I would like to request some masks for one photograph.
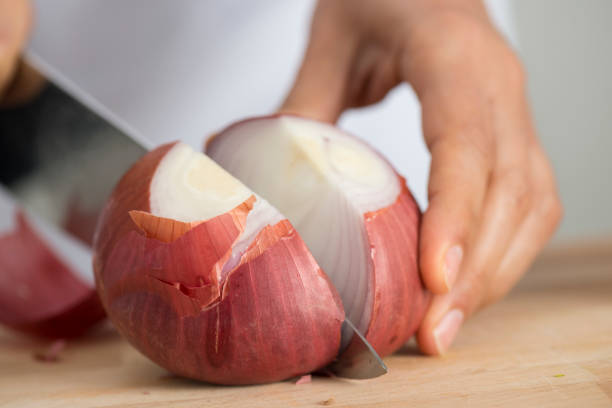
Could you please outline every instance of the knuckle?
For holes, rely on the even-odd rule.
[[[445,24],[440,27],[444,27],[445,30],[455,35],[460,34],[464,36],[472,37],[476,38],[483,34],[483,24],[469,13],[463,12],[459,9],[450,8],[439,11],[436,16],[439,22],[443,22]]]
[[[482,307],[483,303],[487,297],[487,291],[486,276],[483,276],[483,272],[477,274],[473,274],[470,278],[466,280],[460,289],[455,294],[453,303],[461,309],[465,311],[468,316],[474,313],[474,312]]]
[[[483,37],[483,32],[485,25],[472,15],[463,11],[458,8],[438,8],[433,12],[425,13],[423,17],[408,27],[408,38],[415,38],[415,45],[431,45],[431,41],[439,37],[448,38],[470,38],[479,39]],[[423,47],[426,49],[430,47]]]
[[[542,194],[537,200],[534,210],[540,218],[544,220],[549,225],[553,227],[557,226],[561,220],[563,215],[563,207],[561,201],[556,193],[551,193]]]
[[[490,285],[486,294],[484,295],[480,304],[480,307],[486,307],[492,304],[497,302],[506,296],[510,289],[504,286],[499,285],[494,282]]]
[[[524,67],[520,59],[512,50],[508,49],[508,51],[504,61],[506,82],[512,86],[518,88],[524,88],[527,80],[527,75]]]
[[[474,160],[481,164],[481,167],[490,168],[492,167],[494,158],[494,139],[488,136],[483,128],[479,126],[471,126],[465,128],[463,134],[466,135],[463,148],[467,159]]]
[[[529,270],[529,266],[533,260],[530,260],[527,265],[519,266],[509,270],[500,269],[492,276],[487,287],[487,291],[483,297],[482,308],[500,300],[506,296],[518,282]]]
[[[521,170],[515,169],[503,173],[500,177],[501,188],[504,193],[504,197],[507,201],[509,207],[524,215],[530,208],[532,199],[532,191],[529,179],[526,173]]]
[[[451,125],[447,125],[441,132],[440,137],[437,137],[430,148],[433,156],[439,152],[439,156],[445,159],[453,158],[451,159],[458,164],[463,162],[467,168],[491,169],[493,164],[494,156],[494,146],[493,139],[487,136],[485,132],[480,126],[469,123],[458,123]]]

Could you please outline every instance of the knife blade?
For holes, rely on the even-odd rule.
[[[91,246],[97,218],[116,183],[129,167],[149,150],[145,139],[118,118],[41,60],[32,55],[29,62],[48,79],[47,84],[33,100],[21,106],[0,110],[0,181],[25,209],[33,212],[86,244]],[[343,322],[344,332],[353,333],[354,343],[349,353],[343,353],[328,369],[339,377],[361,379],[377,377],[387,372],[386,366],[373,348],[352,322],[347,319]]]
[[[341,353],[337,360],[332,363],[328,368],[331,372],[340,377],[355,379],[366,379],[375,378],[380,376],[386,374],[388,370],[382,359],[372,346],[350,320],[345,318],[343,325],[343,334],[346,330],[353,333],[352,343],[351,348]]]

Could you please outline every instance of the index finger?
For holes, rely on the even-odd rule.
[[[451,289],[459,271],[463,256],[468,249],[478,223],[495,155],[495,148],[487,120],[486,106],[478,95],[466,94],[456,87],[443,91],[434,89],[425,91],[421,96],[424,135],[432,156],[429,184],[429,205],[423,217],[420,245],[420,264],[423,278],[428,289],[437,294],[444,293]]]

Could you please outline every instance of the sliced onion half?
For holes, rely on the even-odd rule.
[[[338,294],[288,220],[274,208],[204,155],[179,142],[160,147],[147,155],[130,169],[116,187],[100,219],[94,246],[94,266],[98,289],[109,316],[121,333],[143,353],[162,366],[177,374],[214,383],[237,384],[270,382],[308,373],[324,366],[334,359],[340,346],[340,329],[344,314]]]
[[[302,237],[315,258],[338,290],[347,316],[354,322],[381,355],[386,355],[398,349],[413,335],[422,318],[427,299],[418,271],[417,253],[420,212],[404,181],[384,158],[368,145],[330,125],[294,116],[272,116],[246,120],[230,126],[210,140],[205,152],[225,169],[267,200],[286,216]],[[347,331],[342,338],[342,349],[351,348],[351,336]]]
[[[0,323],[26,333],[49,338],[67,338],[79,336],[103,319],[105,315],[93,284],[93,280],[83,279],[83,273],[74,265],[65,261],[58,247],[59,235],[41,229],[42,222],[36,222],[38,228],[34,227],[23,212],[19,211],[16,216],[16,225],[13,231],[0,236]],[[74,258],[80,250],[68,243],[70,255]],[[90,260],[84,269],[90,270]]]

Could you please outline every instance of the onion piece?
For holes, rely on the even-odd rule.
[[[299,385],[310,384],[312,381],[312,375],[310,374],[306,375],[304,375],[299,378],[295,383],[295,385]]]
[[[404,181],[384,158],[363,142],[342,132],[330,125],[294,116],[278,115],[245,120],[230,126],[216,135],[207,143],[206,154],[285,214],[301,235],[317,261],[329,276],[340,294],[347,315],[365,335],[380,355],[386,355],[398,349],[413,335],[423,315],[427,299],[418,271],[417,250],[420,212]],[[346,331],[342,339],[343,350],[350,346],[352,338]]]
[[[66,347],[66,341],[63,339],[58,339],[53,342],[46,350],[34,353],[34,358],[39,361],[46,362],[58,362],[60,355]]]
[[[101,216],[94,244],[94,267],[98,289],[109,316],[119,331],[136,347],[155,362],[179,375],[221,384],[250,384],[282,380],[319,369],[333,360],[340,346],[340,329],[344,316],[339,296],[289,222],[268,203],[257,196],[205,156],[180,143],[163,146],[146,155],[130,169],[118,184]]]
[[[31,226],[23,212],[18,212],[16,216],[16,230],[0,237],[0,323],[26,333],[49,338],[66,338],[79,336],[104,318],[104,313],[93,285],[86,282],[71,268],[58,257],[53,249],[42,239],[40,234]]]

